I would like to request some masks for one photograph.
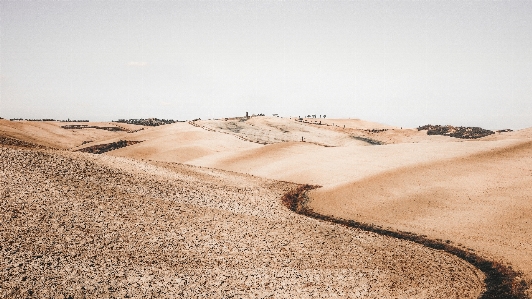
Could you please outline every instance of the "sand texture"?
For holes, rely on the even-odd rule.
[[[313,192],[310,207],[317,212],[385,226],[426,235],[445,240],[451,240],[456,243],[488,254],[498,260],[504,260],[524,271],[532,279],[532,224],[532,140],[507,147],[462,157],[426,164],[406,167],[379,174],[337,187],[327,188]]]
[[[3,298],[26,297],[137,297],[182,298],[201,297],[263,297],[282,298],[293,297],[412,298],[452,297],[476,298],[482,290],[482,273],[460,259],[441,251],[430,250],[420,245],[314,220],[293,213],[280,204],[279,197],[295,185],[242,175],[181,165],[157,166],[132,160],[84,154],[34,151],[1,148],[2,198],[0,208],[3,221],[0,231],[1,257],[1,294]]]
[[[306,194],[305,208],[321,215],[368,224],[394,231],[410,232],[428,239],[441,241],[522,272],[522,278],[532,284],[532,128],[495,134],[472,140],[435,135],[409,128],[399,128],[357,119],[305,119],[262,116],[174,123],[157,127],[111,123],[86,123],[95,126],[124,126],[122,131],[62,129],[60,122],[0,121],[0,214],[2,221],[0,228],[0,297],[52,297],[123,298],[128,297],[303,298],[478,298],[485,288],[484,273],[454,255],[415,243],[298,215],[281,204],[281,198],[302,183],[322,186]],[[101,155],[78,152],[91,147],[111,149]],[[106,146],[118,143],[127,145],[121,148]]]

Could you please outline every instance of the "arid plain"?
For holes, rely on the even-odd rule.
[[[257,117],[180,122],[158,126],[148,126],[118,123],[65,123],[53,121],[0,121],[0,297],[5,298],[103,298],[208,298],[488,298],[489,276],[459,256],[423,244],[317,219],[296,213],[283,204],[282,198],[304,184],[321,186],[303,194],[305,209],[319,215],[367,224],[392,232],[409,233],[456,248],[516,271],[509,286],[520,299],[531,296],[532,262],[532,129],[500,132],[476,140],[428,134],[425,130],[401,128],[355,119]],[[100,154],[85,153],[88,148],[110,150]]]

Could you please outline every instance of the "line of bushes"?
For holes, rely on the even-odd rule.
[[[113,121],[113,122],[130,124],[148,126],[158,126],[167,124],[171,124],[176,122],[178,122],[171,119],[169,119],[147,118],[149,119],[120,119],[116,121]]]
[[[352,136],[354,139],[368,143],[372,145],[384,145],[385,143],[374,139],[360,136]]]
[[[417,127],[418,131],[423,130],[427,130],[427,135],[440,135],[447,136],[464,139],[475,139],[480,138],[494,134],[495,132],[478,127],[456,127],[448,125],[444,126],[438,125],[428,125]]]

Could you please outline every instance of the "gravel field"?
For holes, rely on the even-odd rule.
[[[295,214],[280,204],[280,197],[297,185],[235,173],[178,164],[148,162],[110,156],[45,150],[31,150],[0,147],[0,298],[287,298],[477,298],[484,288],[483,273],[461,260],[444,252],[428,249],[420,245],[316,220]]]

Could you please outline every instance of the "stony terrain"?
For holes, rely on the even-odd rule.
[[[297,185],[223,171],[171,163],[147,162],[103,155],[0,147],[0,286],[1,298],[300,298],[477,298],[483,289],[483,274],[463,261],[444,252],[428,249],[420,245],[319,221],[295,214],[280,204],[280,197]]]
[[[39,148],[43,149],[47,147],[40,145],[24,141],[9,137],[1,136],[0,137],[0,145],[5,146],[19,147],[34,148]]]

